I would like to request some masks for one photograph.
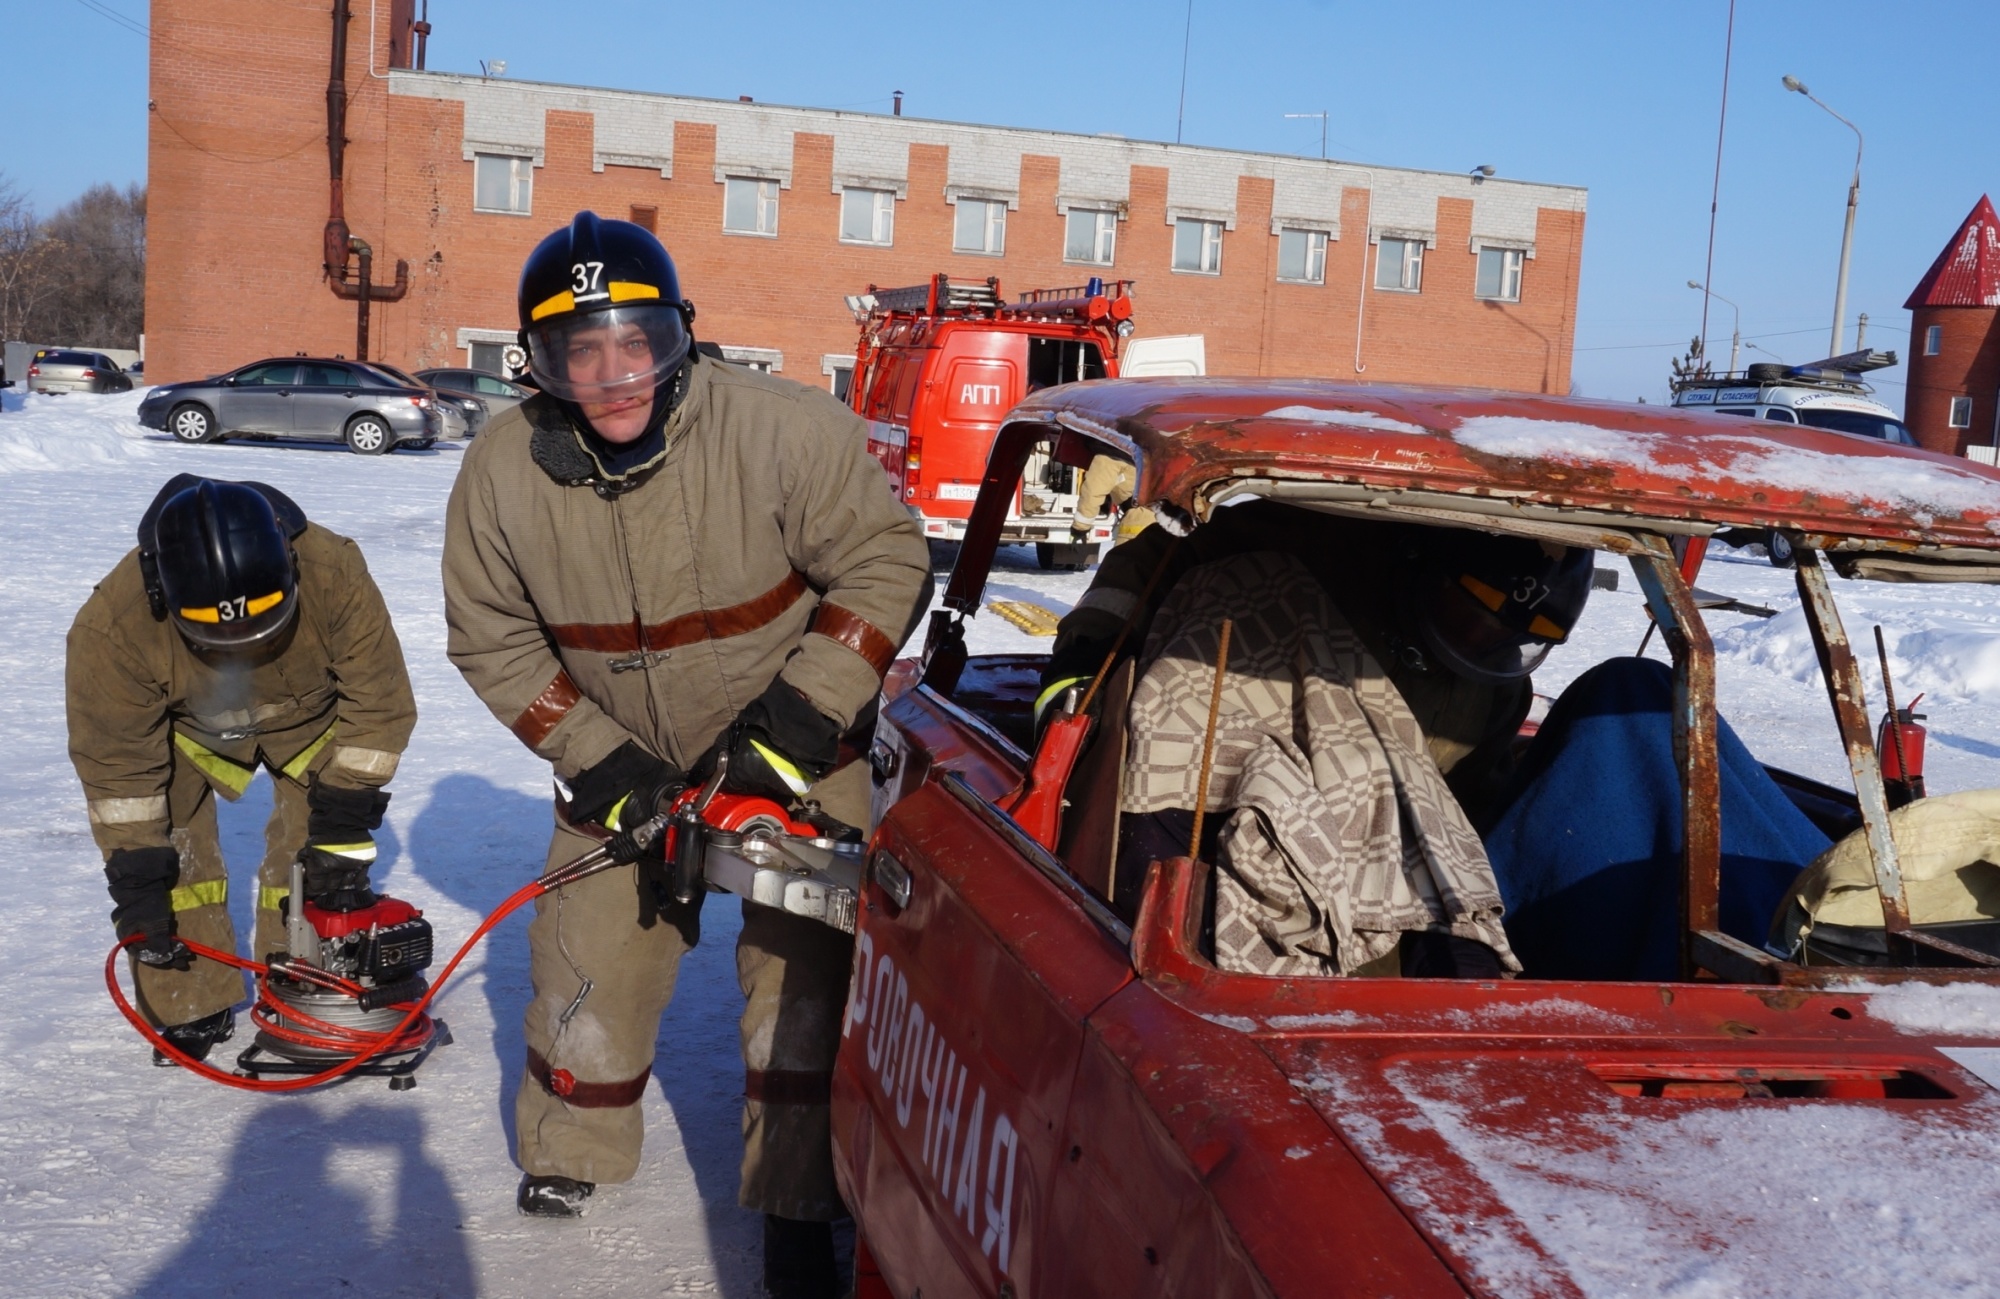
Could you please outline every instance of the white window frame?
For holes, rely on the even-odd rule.
[[[1973,400],[1971,396],[1955,396],[1950,399],[1948,415],[1948,427],[1955,429],[1970,428],[1973,410]]]
[[[1329,237],[1326,231],[1282,226],[1279,232],[1280,243],[1277,278],[1279,282],[1303,284],[1324,284]],[[1305,240],[1305,252],[1303,260],[1304,277],[1295,277],[1284,275],[1284,244],[1288,236]]]
[[[474,156],[474,185],[473,208],[475,212],[527,217],[531,216],[534,160],[530,156],[477,152]],[[481,201],[483,174],[489,173],[493,167],[505,164],[509,172],[500,182],[506,187],[509,206],[497,207],[484,206]]]
[[[780,181],[771,178],[744,176],[729,176],[724,178],[724,202],[722,224],[723,233],[750,237],[776,238],[778,234],[778,216]],[[752,201],[754,218],[752,227],[743,228],[730,225],[731,196],[738,186],[755,186]]]
[[[1475,284],[1475,297],[1486,301],[1520,302],[1526,255],[1523,250],[1489,245],[1482,245],[1476,249]],[[1488,256],[1498,257],[1500,264],[1499,268],[1497,292],[1481,292],[1480,283]]]
[[[842,191],[839,241],[848,244],[887,247],[893,245],[894,211],[896,196],[894,191],[859,187],[844,187]],[[865,225],[869,230],[868,238],[850,234],[850,223]],[[866,211],[855,211],[866,204]]]
[[[850,395],[856,359],[853,353],[843,354],[823,354],[821,367],[823,376],[827,378],[829,391],[834,393],[835,397],[844,399],[841,394],[839,376],[843,373],[847,374]]]
[[[1935,356],[1940,354],[1942,342],[1942,325],[1933,324],[1926,327],[1923,346],[1923,356]]]
[[[1421,293],[1423,263],[1426,246],[1424,240],[1399,236],[1383,236],[1376,243],[1376,267],[1373,281],[1376,291],[1411,293]],[[1395,283],[1383,284],[1384,250],[1393,243],[1397,249],[1397,275]]]
[[[1171,268],[1174,273],[1186,274],[1219,275],[1221,271],[1223,222],[1180,216],[1174,220],[1174,235]]]
[[[1064,261],[1073,264],[1111,266],[1115,261],[1117,214],[1116,209],[1083,207],[1068,208],[1065,221]],[[1091,219],[1090,235],[1092,256],[1086,257],[1071,256],[1079,217]]]
[[[958,253],[986,256],[1004,256],[1007,205],[1005,201],[962,197],[955,201],[953,250]],[[963,241],[968,217],[978,221],[980,246],[971,246]]]

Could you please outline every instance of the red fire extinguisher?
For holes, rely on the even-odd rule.
[[[1879,728],[1878,749],[1888,802],[1893,809],[1925,796],[1923,769],[1926,730],[1920,723],[1924,715],[1914,711],[1922,697],[1921,693],[1906,707],[1885,712]]]

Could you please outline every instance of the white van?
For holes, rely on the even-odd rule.
[[[1853,436],[1873,438],[1905,446],[1917,446],[1913,436],[1895,412],[1873,399],[1871,388],[1859,379],[1859,373],[1896,364],[1894,353],[1858,352],[1804,366],[1753,364],[1743,373],[1679,381],[1674,388],[1672,405],[1779,423],[1796,424]],[[1732,544],[1763,543],[1774,567],[1790,567],[1794,559],[1789,539],[1777,531],[1761,535],[1734,528],[1721,537]]]
[[[1851,371],[1809,366],[1790,367],[1776,364],[1753,364],[1745,374],[1687,381],[1678,386],[1672,398],[1676,407],[1709,408],[1718,413],[1808,426],[1830,431],[1885,440],[1905,446],[1916,446],[1914,437],[1895,413],[1872,398],[1872,390]]]

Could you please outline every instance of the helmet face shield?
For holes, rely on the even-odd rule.
[[[660,382],[678,368],[687,355],[689,339],[681,305],[657,300],[617,305],[584,314],[562,314],[531,324],[523,332],[528,345],[530,370],[537,386],[557,398],[586,406],[651,397]]]
[[[1516,538],[1455,536],[1435,540],[1422,578],[1406,589],[1406,617],[1416,625],[1426,648],[1451,672],[1470,681],[1501,685],[1525,678],[1540,666],[1554,646],[1566,640],[1588,601],[1594,563],[1591,551]]]

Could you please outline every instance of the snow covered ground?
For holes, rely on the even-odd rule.
[[[62,638],[91,586],[130,547],[137,518],[165,478],[182,471],[267,481],[294,495],[314,518],[360,541],[398,623],[421,716],[382,836],[378,881],[426,910],[447,949],[541,864],[548,819],[548,771],[489,716],[446,660],[438,567],[456,447],[376,458],[305,446],[182,447],[136,426],[137,394],[43,398],[0,392],[0,672],[9,706],[0,712],[0,868],[9,884],[0,929],[8,989],[0,1013],[0,1268],[8,1294],[43,1296],[589,1295],[755,1293],[759,1224],[736,1207],[738,1064],[733,909],[714,898],[661,1035],[642,1171],[631,1185],[607,1190],[580,1224],[529,1222],[514,1212],[509,1130],[527,982],[524,917],[508,922],[467,964],[436,1008],[457,1037],[425,1066],[418,1089],[400,1094],[366,1081],[303,1097],[252,1097],[148,1064],[147,1050],[107,1002],[101,980],[110,908],[64,744]],[[1836,584],[1851,634],[1864,646],[1875,621],[1889,638],[1900,697],[1926,691],[1934,792],[2000,784],[2000,595],[1986,588]],[[1774,620],[1715,613],[1723,712],[1760,757],[1837,784],[1845,769],[1789,577],[1752,556],[1723,553],[1709,563],[1702,586],[1781,611]],[[1537,677],[1550,695],[1596,660],[1637,647],[1646,624],[1629,571],[1617,591],[1596,595],[1575,637]],[[245,932],[268,792],[261,784],[241,803],[221,808],[239,926]],[[1088,575],[1044,575],[1015,550],[987,594],[1067,611]],[[973,652],[1047,648],[989,613],[974,622]]]

